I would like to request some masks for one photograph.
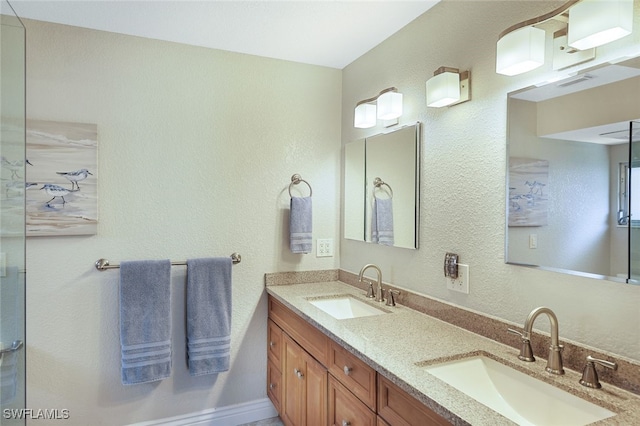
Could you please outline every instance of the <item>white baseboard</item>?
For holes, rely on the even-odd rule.
[[[174,417],[136,423],[129,426],[236,426],[251,422],[262,420],[278,416],[276,409],[268,398],[261,399],[240,404],[206,410]]]

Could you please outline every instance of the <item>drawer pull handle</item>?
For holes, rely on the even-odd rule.
[[[294,374],[296,374],[299,379],[301,379],[305,376],[304,375],[299,369],[295,368],[294,369]]]
[[[342,426],[350,426],[350,422],[346,420],[342,420]]]
[[[345,375],[349,376],[351,372],[353,369],[345,365],[343,369]]]

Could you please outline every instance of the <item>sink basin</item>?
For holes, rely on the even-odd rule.
[[[583,425],[614,416],[615,413],[591,403],[549,384],[523,373],[486,356],[478,355],[454,361],[442,363],[427,367],[429,373],[520,425],[568,426],[575,425]]]
[[[343,319],[363,317],[383,314],[387,312],[377,308],[367,303],[357,299],[349,295],[339,295],[327,297],[307,299],[310,303],[337,319]]]

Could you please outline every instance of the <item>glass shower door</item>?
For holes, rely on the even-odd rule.
[[[630,216],[629,225],[629,277],[628,282],[636,283],[640,283],[640,122],[633,121],[629,123],[629,141],[630,147],[629,156],[630,172],[628,189],[629,195],[629,212]]]
[[[25,335],[25,277],[26,273],[25,258],[25,169],[26,165],[25,150],[26,139],[25,124],[25,29],[7,1],[0,0],[0,425],[10,425],[25,424],[25,351],[24,347]]]

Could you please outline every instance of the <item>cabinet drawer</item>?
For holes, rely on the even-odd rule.
[[[376,411],[376,371],[361,360],[334,342],[332,340],[330,344],[329,363],[329,370],[332,375],[348,388],[348,389],[371,409]]]
[[[378,414],[391,425],[398,426],[412,426],[433,425],[442,426],[451,424],[442,417],[433,411],[382,376],[378,374]]]
[[[329,355],[329,338],[317,329],[305,321],[292,311],[276,300],[271,296],[269,296],[269,317],[288,334],[301,346],[317,360],[323,365],[327,367]]]
[[[281,412],[282,390],[282,374],[279,368],[274,365],[273,361],[269,360],[267,364],[267,392],[270,399],[279,413]]]
[[[268,323],[268,334],[267,338],[268,348],[268,359],[281,369],[282,363],[281,364],[283,347],[282,340],[282,331],[273,321],[269,320]]]
[[[353,426],[376,426],[377,422],[377,416],[363,403],[350,392],[332,376],[329,376],[329,425],[338,426],[342,426],[346,425]]]

